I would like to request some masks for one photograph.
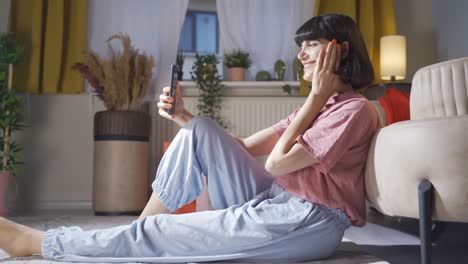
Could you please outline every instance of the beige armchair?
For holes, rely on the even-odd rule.
[[[419,218],[421,243],[421,263],[430,263],[432,220],[463,222],[468,222],[468,62],[468,58],[447,61],[425,67],[415,73],[412,84],[410,102],[411,120],[390,125],[379,130],[371,145],[366,170],[365,182],[368,201],[380,212],[387,215]]]

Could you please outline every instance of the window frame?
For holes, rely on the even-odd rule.
[[[183,50],[179,49],[180,45],[181,44],[179,44],[178,51],[185,54],[188,53],[198,53],[197,50],[197,45],[196,40],[197,34],[196,29],[197,23],[196,14],[205,14],[214,15],[216,20],[215,27],[216,25],[215,36],[216,41],[215,46],[215,54],[219,54],[219,22],[217,14],[217,12],[213,11],[190,10],[189,10],[187,10],[185,18],[186,17],[191,16],[193,20],[191,29],[192,31],[192,50]],[[209,54],[205,52],[204,52],[200,52],[200,54]],[[182,40],[180,38],[179,42]],[[185,23],[185,19],[184,17],[184,21]]]

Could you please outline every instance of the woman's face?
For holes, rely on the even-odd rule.
[[[297,56],[298,58],[304,66],[304,72],[303,79],[312,82],[313,73],[316,65],[316,62],[319,57],[320,50],[323,48],[325,49],[330,41],[323,38],[315,40],[307,40],[303,41],[301,45],[301,49]]]

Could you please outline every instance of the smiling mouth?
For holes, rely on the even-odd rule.
[[[306,66],[314,64],[316,61],[309,61],[311,62],[306,62],[302,64],[305,66]]]

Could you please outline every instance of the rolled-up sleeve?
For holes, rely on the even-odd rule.
[[[302,145],[319,163],[320,169],[328,172],[350,148],[358,144],[364,135],[364,131],[368,128],[372,120],[366,107],[362,107],[355,111],[335,111],[325,118],[317,121],[307,130],[302,134],[297,137],[296,142]]]

